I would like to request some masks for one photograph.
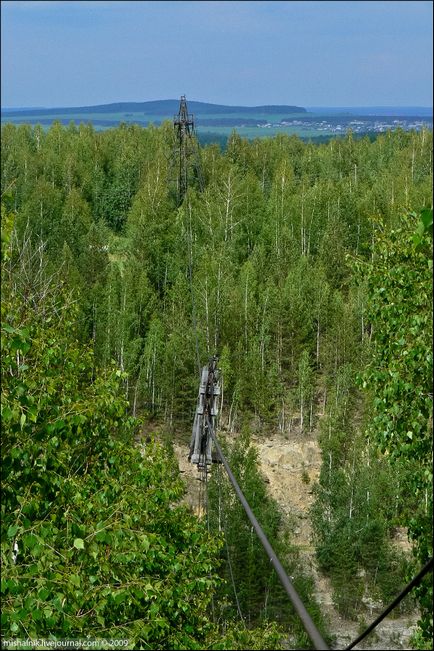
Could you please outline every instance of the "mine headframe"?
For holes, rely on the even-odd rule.
[[[173,155],[173,161],[176,172],[176,189],[178,205],[180,205],[190,184],[196,183],[201,191],[203,188],[203,180],[200,156],[200,149],[196,134],[195,128],[194,115],[188,112],[186,97],[183,95],[180,100],[179,113],[174,116],[173,120],[175,135],[175,145]]]
[[[212,440],[210,429],[211,428],[215,431],[218,412],[218,402],[220,394],[219,371],[217,367],[218,360],[218,356],[213,356],[209,361],[208,365],[202,368],[197,405],[193,426],[189,457],[188,458],[191,463],[197,464],[198,470],[212,464],[213,460],[212,453]]]

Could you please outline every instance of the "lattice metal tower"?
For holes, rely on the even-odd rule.
[[[194,116],[188,112],[186,97],[183,95],[180,100],[180,105],[178,114],[174,116],[173,122],[175,131],[176,141],[173,159],[177,169],[177,196],[178,204],[181,204],[188,187],[191,184],[197,184],[202,191],[203,187],[203,181],[200,157],[200,149],[195,130],[194,120]]]

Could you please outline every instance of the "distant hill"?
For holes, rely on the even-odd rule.
[[[31,109],[1,109],[1,117],[15,117],[18,113],[20,117],[35,117],[42,113],[46,116],[106,113],[138,113],[145,115],[167,117],[179,112],[179,100],[170,99],[142,102],[123,102],[99,105],[79,107],[67,107]],[[242,113],[243,115],[250,114],[272,115],[277,114],[295,114],[308,113],[304,107],[281,105],[268,105],[248,107],[238,106],[230,106],[194,101],[188,101],[188,108],[190,112],[199,115],[218,115]]]

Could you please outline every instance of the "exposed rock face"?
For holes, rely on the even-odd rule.
[[[252,441],[258,449],[260,466],[262,473],[268,480],[270,494],[280,506],[285,516],[290,519],[293,524],[293,542],[307,550],[314,551],[310,540],[311,530],[308,518],[308,512],[313,500],[312,491],[313,482],[317,480],[321,465],[321,455],[317,443],[313,440],[286,440],[280,437],[265,440],[261,440],[257,437],[252,437]]]
[[[199,507],[200,495],[200,474],[197,469],[197,465],[191,464],[188,460],[189,446],[179,442],[175,442],[173,445],[175,455],[178,461],[179,469],[186,484],[186,492],[183,501],[190,506],[193,511],[199,516],[203,515]]]
[[[260,468],[267,484],[271,496],[276,500],[291,529],[293,543],[298,546],[303,559],[314,578],[316,587],[315,596],[329,622],[329,630],[335,637],[334,649],[343,649],[360,634],[363,624],[362,619],[358,622],[347,620],[341,617],[333,606],[332,589],[329,580],[318,571],[315,559],[315,552],[312,540],[312,530],[309,518],[309,510],[313,500],[312,487],[319,476],[321,465],[321,452],[314,435],[302,437],[295,432],[288,439],[279,434],[275,434],[264,439],[258,435],[252,435],[252,442],[258,450]],[[389,615],[357,648],[362,649],[410,649],[409,640],[417,627],[416,623],[419,616],[417,612],[392,619]],[[182,475],[188,485],[185,500],[200,517],[198,509],[200,488],[199,475],[195,466],[187,462],[188,447],[185,443],[175,442],[174,449]],[[382,611],[382,605],[373,603],[367,594],[365,599],[366,611],[362,616],[366,626]],[[410,550],[405,530],[397,530],[396,542],[401,549]],[[236,434],[230,436],[236,438]]]

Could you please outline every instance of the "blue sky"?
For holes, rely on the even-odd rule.
[[[306,106],[432,106],[433,50],[432,14],[434,5],[429,1],[279,1],[167,1],[77,1],[4,0],[1,4],[1,106],[6,107],[35,106],[76,106],[119,101],[140,101],[174,98],[186,93],[187,99],[229,104],[293,104]]]

